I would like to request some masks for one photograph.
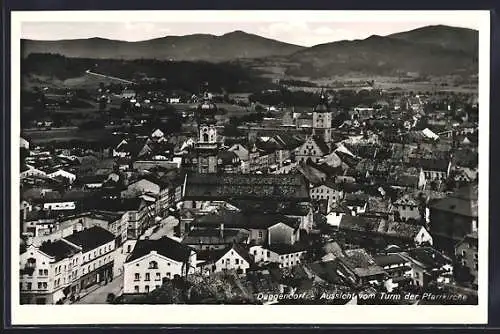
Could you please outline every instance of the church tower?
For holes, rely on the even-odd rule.
[[[320,138],[328,145],[330,145],[332,140],[331,126],[333,117],[332,112],[329,108],[327,99],[322,90],[320,101],[318,105],[314,108],[313,113],[313,125],[312,123],[313,136]]]
[[[215,115],[217,111],[217,107],[212,101],[210,96],[206,90],[205,90],[201,104],[198,107],[196,112],[198,127],[198,141],[195,146],[197,163],[197,169],[198,173],[217,173],[217,157],[219,149],[219,144],[217,141],[217,132]]]

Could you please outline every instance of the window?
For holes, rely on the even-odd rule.
[[[135,273],[134,277],[134,281],[139,281],[140,279],[140,274],[139,273]]]
[[[99,254],[102,255],[102,248],[99,249]]]
[[[134,291],[135,293],[139,293],[139,286],[135,285],[137,286],[134,286]]]
[[[267,257],[270,257],[270,251],[267,251]]]
[[[131,245],[128,245],[127,248],[127,253],[130,253],[131,251]]]
[[[258,232],[259,238],[262,238],[263,236],[263,232],[261,231]]]
[[[146,273],[145,276],[145,281],[150,281],[150,273]]]
[[[99,266],[101,266],[101,260],[99,260]]]
[[[235,259],[235,264],[239,264],[239,259]]]
[[[415,272],[415,278],[419,279],[417,278],[419,278],[419,273],[417,272]]]
[[[223,258],[221,262],[222,262],[223,265],[224,263],[224,259]]]
[[[31,290],[32,288],[32,284],[33,283],[29,282],[27,284],[27,290]]]
[[[158,267],[158,263],[156,261],[152,261],[150,262],[149,263],[149,269],[157,269]]]
[[[85,263],[86,259],[86,256],[83,256],[83,260]]]
[[[167,278],[170,278],[171,274],[170,272],[167,272],[166,275]]]
[[[146,285],[145,288],[145,292],[148,293],[149,293],[150,287],[149,289],[149,285]]]
[[[155,280],[157,281],[161,280],[161,275],[158,271],[155,275]]]
[[[41,269],[39,269],[39,275],[42,276],[43,274],[43,270]]]

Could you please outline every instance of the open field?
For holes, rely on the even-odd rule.
[[[75,127],[67,127],[63,128],[54,128],[50,130],[24,130],[27,136],[31,139],[33,143],[39,144],[54,141],[68,141],[73,140],[94,141],[103,140],[109,137],[112,130],[107,128],[103,129],[87,130],[79,130]]]

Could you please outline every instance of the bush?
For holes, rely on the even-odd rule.
[[[112,302],[114,301],[116,297],[115,294],[111,293],[110,293],[107,295],[106,302],[110,303],[114,303]]]

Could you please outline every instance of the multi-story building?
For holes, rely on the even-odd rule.
[[[474,232],[465,236],[455,247],[455,257],[458,261],[459,268],[457,268],[457,273],[459,269],[465,269],[469,277],[463,277],[459,278],[465,280],[468,278],[470,283],[477,288],[478,282],[478,237],[477,232]]]
[[[112,233],[100,227],[96,226],[72,234],[64,238],[54,241],[46,241],[38,247],[34,245],[28,246],[25,252],[20,255],[20,296],[22,304],[52,304],[63,301],[71,296],[77,295],[92,285],[113,280],[113,272],[115,237]]]
[[[173,279],[177,274],[181,277],[196,271],[196,252],[191,248],[167,237],[155,240],[138,240],[135,244],[133,250],[124,265],[124,294],[146,294],[161,286],[165,279]]]

